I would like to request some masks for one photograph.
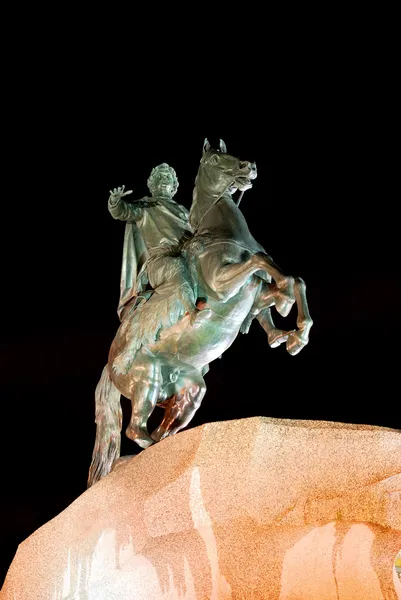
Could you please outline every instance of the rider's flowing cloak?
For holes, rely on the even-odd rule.
[[[120,297],[117,312],[121,322],[124,309],[130,302],[143,293],[148,283],[147,272],[146,274],[145,264],[148,257],[148,252],[139,229],[135,223],[126,223],[125,229],[120,286]]]

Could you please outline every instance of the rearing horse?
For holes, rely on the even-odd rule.
[[[206,392],[206,386],[203,376],[208,369],[209,363],[222,355],[234,341],[240,331],[246,332],[255,316],[267,333],[269,344],[274,347],[285,341],[290,354],[297,354],[307,343],[312,320],[309,315],[303,281],[283,274],[252,236],[241,211],[231,197],[230,190],[234,187],[242,191],[249,188],[256,175],[256,166],[229,155],[222,141],[219,150],[212,149],[206,141],[196,180],[190,216],[195,235],[181,248],[197,286],[197,297],[202,298],[205,307],[194,319],[189,315],[183,317],[178,323],[163,331],[153,343],[139,344],[140,340],[130,339],[130,322],[133,317],[127,312],[111,346],[108,360],[96,389],[96,438],[88,481],[88,487],[108,473],[119,456],[122,419],[120,393],[131,400],[133,412],[125,434],[143,448],[179,431],[191,421]],[[275,328],[270,313],[270,307],[275,306],[281,315],[287,316],[295,300],[298,308],[297,331],[284,332]],[[127,371],[122,373],[113,368],[113,361],[131,345],[138,347]],[[162,422],[150,436],[147,430],[147,422],[156,405],[164,406],[165,412]],[[140,305],[135,311],[135,318],[140,318]]]

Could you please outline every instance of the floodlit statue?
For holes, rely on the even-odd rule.
[[[206,139],[196,179],[190,212],[173,200],[178,184],[175,171],[165,163],[153,169],[148,181],[151,196],[129,204],[122,198],[132,192],[125,192],[124,187],[113,189],[109,199],[109,210],[114,218],[127,221],[124,246],[119,313],[121,323],[111,347],[108,360],[96,390],[96,439],[88,481],[88,487],[108,473],[119,456],[122,419],[120,400],[121,393],[131,400],[133,413],[125,434],[143,448],[179,431],[190,423],[206,392],[204,376],[211,362],[221,356],[231,345],[240,331],[246,334],[253,319],[257,319],[266,332],[270,346],[275,347],[284,342],[289,353],[295,355],[307,344],[312,321],[309,314],[303,280],[283,274],[263,248],[252,236],[240,208],[233,198],[233,192],[248,190],[257,176],[256,165],[229,155],[223,141],[215,150]],[[281,316],[287,316],[295,301],[298,309],[297,330],[285,331],[275,328],[270,310],[274,306]],[[156,405],[164,407],[165,413],[160,425],[150,434],[147,429],[147,422]]]

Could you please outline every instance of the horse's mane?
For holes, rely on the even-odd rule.
[[[195,231],[199,226],[206,213],[219,201],[221,197],[225,195],[230,186],[228,183],[227,187],[221,192],[212,193],[214,191],[206,189],[202,180],[207,172],[207,160],[210,155],[216,153],[222,153],[218,150],[210,149],[203,155],[195,180],[195,186],[193,191],[192,202],[189,214],[189,222]],[[202,196],[202,203],[200,202],[199,197]]]

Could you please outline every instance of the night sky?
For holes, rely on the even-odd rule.
[[[62,106],[57,104],[57,92],[32,104],[26,102],[11,133],[3,179],[3,226],[1,364],[0,388],[2,412],[1,425],[2,489],[1,498],[2,580],[20,542],[59,513],[84,492],[95,437],[94,392],[119,323],[117,315],[124,223],[113,220],[106,207],[110,189],[123,184],[134,191],[132,199],[147,194],[146,181],[152,167],[165,161],[176,169],[180,185],[175,199],[189,208],[204,137],[215,143],[223,137],[230,154],[257,162],[258,174],[253,189],[245,193],[241,206],[251,231],[284,272],[304,278],[313,325],[309,345],[295,358],[287,354],[284,346],[270,350],[265,333],[255,321],[248,336],[240,335],[221,360],[215,361],[206,377],[208,391],[190,427],[213,421],[244,418],[258,415],[298,419],[318,419],[401,428],[399,397],[400,289],[395,215],[386,206],[397,197],[387,189],[379,147],[374,144],[372,128],[354,107],[327,111],[317,109],[316,103],[257,110],[250,99],[224,111],[225,95],[206,113],[176,93],[172,108],[154,99],[149,107],[146,96],[138,103],[139,89],[122,102],[106,84],[101,103],[64,89]],[[123,435],[122,455],[142,451]],[[274,318],[279,326],[294,327],[295,308],[287,319]],[[124,428],[129,417],[130,403],[123,398]]]

